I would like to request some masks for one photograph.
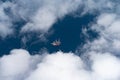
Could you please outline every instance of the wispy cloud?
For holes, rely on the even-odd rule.
[[[5,13],[4,9],[8,8],[11,4],[8,2],[4,3],[0,3],[0,37],[4,38],[8,35],[13,33],[13,30],[11,20],[7,14]]]
[[[21,26],[21,30],[18,30],[22,33],[31,32],[37,32],[35,31],[42,33],[47,32],[52,26],[55,23],[60,19],[64,17],[64,16],[69,14],[73,12],[76,12],[77,10],[81,10],[80,13],[81,11],[80,15],[82,14],[91,13],[95,14],[97,12],[103,13],[104,12],[112,12],[119,13],[120,11],[117,7],[119,7],[119,1],[115,0],[116,1],[108,0],[110,1],[106,0],[97,1],[95,0],[83,0],[85,1],[79,0],[65,0],[67,1],[61,0],[55,0],[51,1],[47,0],[30,0],[32,1],[27,0],[21,1],[23,0],[13,0],[9,1],[1,2],[1,9],[3,9],[3,11],[1,13],[5,15],[0,15],[5,18],[1,18],[1,20],[5,20],[7,16],[10,20],[8,22],[10,27],[6,26],[7,30],[10,30],[8,34],[7,32],[9,31],[4,32],[1,30],[0,32],[7,35],[10,34],[11,30],[11,28],[14,29],[14,24],[11,22],[16,21],[23,20],[27,23],[25,25]],[[5,13],[3,5],[7,6],[9,9],[10,13],[8,14]]]
[[[45,32],[49,30],[55,22],[57,22],[58,19],[62,18],[66,15],[74,11],[76,11],[76,10],[81,2],[81,0],[73,0],[75,1],[71,0],[62,1],[64,0],[60,1],[62,0],[55,1],[57,0],[50,1],[48,0],[44,0],[43,2],[42,0],[42,4],[40,3],[41,5],[32,17],[30,18],[30,22],[27,23],[22,29],[23,32],[30,31],[38,31],[40,30],[41,32]]]

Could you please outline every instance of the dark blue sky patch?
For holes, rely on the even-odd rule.
[[[71,51],[73,52],[75,51],[77,47],[81,45],[81,47],[85,44],[87,40],[91,40],[97,37],[97,33],[91,30],[90,28],[91,27],[87,25],[94,20],[95,16],[91,15],[85,15],[84,17],[80,17],[74,18],[76,17],[67,16],[62,20],[61,20],[53,26],[54,32],[54,34],[53,35],[49,37],[49,42],[51,42],[57,39],[60,39],[62,44],[60,45],[62,46],[56,47],[52,46],[51,48],[51,46],[47,46],[47,49],[52,52],[57,49],[58,50],[62,50],[63,52],[67,52]],[[87,36],[82,33],[82,29],[83,29],[86,28],[89,30],[87,32],[88,36]]]
[[[9,54],[9,50],[10,51],[15,48],[21,48],[21,46],[20,39],[16,37],[11,37],[13,38],[8,38],[4,40],[0,40],[0,56],[4,55],[5,54]]]
[[[94,31],[89,28],[91,27],[87,25],[94,20],[95,16],[91,15],[86,15],[83,17],[77,17],[67,16],[63,19],[58,21],[58,22],[54,24],[51,30],[55,31],[54,32],[50,37],[49,35],[47,39],[49,40],[45,43],[43,43],[37,39],[35,39],[37,40],[33,39],[28,45],[28,51],[33,52],[37,52],[43,48],[45,48],[51,53],[56,51],[61,50],[64,52],[70,52],[70,51],[74,52],[78,46],[81,46],[82,47],[86,42],[87,41],[89,40],[90,41],[94,40],[98,36],[97,32]],[[61,43],[61,45],[59,46],[55,46],[51,45],[52,42],[56,40],[57,40],[60,39]],[[87,34],[87,36],[82,33],[82,29],[83,29],[86,28],[88,29]],[[32,42],[34,43],[30,44]]]
[[[49,52],[51,53],[56,51],[61,50],[64,52],[70,52],[70,51],[74,52],[78,46],[82,46],[81,47],[85,44],[87,40],[91,41],[95,39],[96,37],[97,39],[98,34],[94,31],[90,29],[90,25],[89,27],[88,25],[91,21],[92,23],[95,18],[95,16],[91,15],[87,14],[89,15],[86,15],[82,17],[75,17],[69,16],[69,15],[64,18],[65,19],[60,20],[56,23],[53,26],[50,30],[49,32],[54,31],[52,35],[46,36],[47,40],[48,41],[41,41],[39,37],[38,38],[39,34],[40,33],[28,33],[20,35],[19,31],[20,31],[21,26],[22,26],[27,22],[22,21],[22,20],[19,22],[15,22],[14,25],[16,28],[16,32],[15,36],[13,36],[9,37],[4,40],[0,40],[0,56],[2,56],[4,54],[8,54],[10,50],[17,48],[20,48],[27,49],[30,53],[35,54],[41,50],[45,49]],[[56,47],[51,45],[51,43],[55,40],[57,39],[60,39],[61,43],[61,45]],[[28,41],[24,45],[21,41],[21,39],[24,37],[26,37]],[[87,34],[89,36],[87,36],[82,33],[82,29],[84,29],[84,28],[88,29]]]

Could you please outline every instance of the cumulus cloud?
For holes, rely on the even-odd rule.
[[[85,70],[81,68],[85,68],[84,67],[83,63],[80,58],[70,53],[68,55],[67,53],[65,54],[62,52],[58,52],[56,53],[51,55],[47,55],[42,61],[43,62],[39,63],[38,67],[35,71],[34,70],[31,74],[26,80],[34,80],[32,79],[41,80],[57,80],[55,79],[60,80],[79,80],[81,78],[83,80],[89,79],[89,76],[88,76],[86,71],[83,71]]]
[[[10,54],[12,55],[7,55],[2,57],[1,59],[0,57],[0,79],[3,80],[21,80],[25,78],[28,74],[28,73],[31,69],[35,69],[34,68],[32,65],[37,64],[35,63],[40,59],[37,59],[37,56],[35,59],[31,59],[34,57],[31,58],[31,57],[27,51],[25,50],[19,49],[21,50],[15,49],[11,51]],[[32,62],[35,62],[33,64],[31,65]],[[35,60],[37,60],[37,61],[33,61]]]
[[[1,76],[0,74],[2,80],[8,80],[6,79],[10,80],[13,79],[14,80],[15,77],[14,76],[18,77],[22,76],[20,75],[24,73],[28,70],[26,69],[29,69],[29,65],[30,67],[29,62],[30,56],[27,51],[17,50],[17,53],[16,50],[12,50],[14,51],[11,51],[11,55],[6,56],[2,57],[0,61],[1,67],[0,68],[1,72]]]
[[[98,80],[97,79],[99,80],[102,80],[102,79],[105,80],[119,80],[120,76],[120,59],[112,55],[107,53],[101,54],[94,54],[93,52],[91,60],[92,59],[93,60],[92,71],[93,69],[94,73],[93,75],[94,75],[96,79],[94,79],[94,80]],[[98,79],[98,78],[98,77],[95,76],[100,76],[100,79]]]
[[[89,59],[91,62],[91,64],[89,65],[81,58],[77,56],[72,53],[64,53],[60,51],[53,54],[38,55],[34,55],[34,56],[29,54],[28,51],[21,49],[15,49],[10,52],[10,55],[6,55],[0,58],[0,79],[3,80],[119,80],[120,78],[120,59],[117,57],[109,53],[103,53],[105,54],[97,53],[93,52],[89,53]],[[87,69],[88,65],[90,69]]]

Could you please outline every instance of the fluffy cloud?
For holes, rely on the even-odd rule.
[[[84,67],[82,60],[78,57],[74,55],[71,53],[67,54],[69,53],[58,52],[57,53],[50,55],[48,55],[43,59],[41,63],[39,63],[38,67],[35,71],[34,70],[31,74],[26,80],[34,80],[32,79],[41,80],[57,80],[55,79],[60,80],[78,80],[80,79],[85,80],[89,79],[89,76],[88,76],[86,71],[83,69]]]
[[[15,49],[10,52],[10,55],[6,55],[0,58],[0,79],[3,80],[57,80],[55,79],[60,80],[119,80],[120,78],[120,59],[113,55],[109,53],[103,53],[105,54],[97,53],[93,52],[89,53],[89,60],[91,61],[90,65],[86,64],[86,61],[77,56],[72,53],[64,53],[60,51],[53,54],[37,55],[30,55],[26,50],[20,49]],[[89,69],[85,68],[89,66]]]
[[[6,55],[1,58],[0,59],[0,79],[3,80],[20,80],[25,78],[28,74],[30,70],[34,69],[33,65],[36,64],[37,61],[38,61],[40,60],[36,57],[38,56],[36,56],[32,57],[31,59],[31,57],[27,51],[25,50],[20,49],[18,50],[19,49],[15,49],[11,51],[10,54],[12,55]],[[35,59],[33,58],[35,57]],[[35,61],[33,60],[37,60]],[[32,66],[31,64],[32,62]]]
[[[92,70],[94,71],[93,75],[94,75],[96,79],[93,79],[96,80],[97,80],[97,79],[100,80],[103,80],[101,79],[106,80],[119,80],[120,76],[120,59],[108,53],[100,54],[96,54],[92,53],[92,58],[91,58],[93,61]],[[99,77],[96,76],[100,76],[100,79],[97,78]]]

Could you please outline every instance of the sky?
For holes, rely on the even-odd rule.
[[[22,0],[0,0],[0,80],[120,80],[120,22],[120,1],[118,0],[72,0]],[[55,40],[61,40],[61,45],[57,46],[50,45]]]

